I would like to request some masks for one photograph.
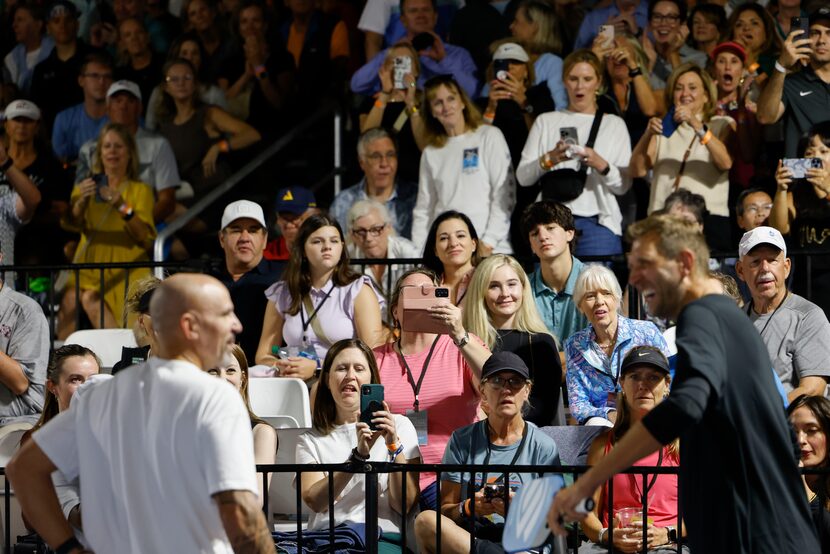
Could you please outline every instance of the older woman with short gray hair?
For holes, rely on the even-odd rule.
[[[420,258],[420,251],[411,241],[396,234],[389,212],[384,204],[372,199],[365,199],[354,203],[348,212],[346,229],[350,255],[353,258],[375,259],[396,258]],[[388,296],[392,286],[400,275],[412,267],[411,265],[394,265],[376,264],[364,266],[363,273],[371,278],[375,286],[384,296]]]
[[[652,322],[629,319],[619,314],[622,298],[622,290],[614,273],[605,266],[597,264],[587,264],[580,274],[575,285],[573,298],[578,308],[588,319],[589,327],[575,333],[565,341],[566,378],[571,414],[579,424],[612,426],[616,416],[616,396],[619,391],[619,373],[623,358],[634,346],[649,345],[658,348],[668,357],[669,353],[665,340]]]

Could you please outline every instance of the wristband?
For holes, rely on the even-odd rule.
[[[1,165],[0,166],[0,172],[6,173],[12,166],[14,162],[10,156],[7,156],[7,158],[5,162]]]
[[[386,445],[389,450],[390,461],[394,461],[397,457],[398,455],[402,453],[404,449],[404,445],[402,443],[398,445],[397,446],[393,452],[390,447],[395,445]]]
[[[262,80],[268,77],[268,72],[266,66],[263,64],[254,67],[254,72],[257,79]]]
[[[495,112],[486,112],[483,114],[483,118],[489,122],[492,123],[492,122],[495,118],[496,114]]]
[[[704,124],[701,128],[695,131],[695,133],[698,137],[699,139],[703,139],[705,135],[709,130],[708,128],[709,127]]]
[[[79,542],[77,538],[73,535],[72,537],[63,543],[55,549],[55,554],[68,554],[72,551],[76,549],[84,550],[84,546]]]
[[[610,172],[611,168],[611,164],[609,163],[606,168],[602,171],[601,170],[600,175],[605,176],[607,176]]]
[[[118,211],[121,215],[126,222],[134,216],[134,209],[125,202],[121,202],[123,203],[118,207]]]
[[[702,145],[706,145],[712,139],[714,135],[713,135],[712,131],[707,129],[704,135],[700,140],[700,144]]]
[[[231,151],[231,147],[229,141],[226,139],[222,139],[216,144],[218,144],[220,152],[225,153],[227,153]]]
[[[379,99],[376,99],[374,103],[374,107],[377,108],[381,109],[385,108],[386,103]]]
[[[469,504],[471,499],[467,498],[462,504],[462,515],[466,517],[472,517],[472,515]]]
[[[776,60],[775,65],[774,63],[775,70],[781,73],[786,75],[788,72],[787,68],[780,64],[780,62]]]
[[[410,116],[418,115],[419,114],[419,110],[417,106],[412,106],[411,108],[407,108],[407,112],[408,112]]]
[[[630,78],[634,78],[638,76],[642,76],[643,74],[642,70],[639,66],[634,69],[629,70],[628,74]]]
[[[600,544],[604,544],[605,542],[604,538],[607,538],[608,529],[607,527],[601,529],[598,536],[598,540],[597,543]]]
[[[358,451],[357,447],[354,447],[351,454],[350,459],[351,461],[356,462],[365,462],[367,461],[369,457],[367,456],[365,457]]]

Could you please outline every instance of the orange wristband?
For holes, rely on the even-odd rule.
[[[470,503],[470,499],[469,498],[465,501],[464,506],[464,513],[467,517],[471,517]]]
[[[700,144],[702,145],[706,145],[713,137],[714,136],[711,130],[707,130],[707,131],[704,135],[700,140]]]
[[[220,152],[227,153],[231,150],[229,142],[227,139],[222,139],[222,140],[218,142]]]
[[[382,109],[385,108],[385,103],[379,99],[376,99],[374,103],[374,107]]]

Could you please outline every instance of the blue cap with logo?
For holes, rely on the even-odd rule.
[[[313,193],[307,188],[300,186],[290,186],[282,189],[278,191],[275,209],[276,212],[288,212],[296,214],[302,214],[309,208],[317,207],[316,199]]]

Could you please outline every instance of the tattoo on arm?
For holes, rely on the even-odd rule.
[[[223,525],[235,554],[273,554],[276,549],[265,519],[255,495],[248,491],[223,491],[213,496],[218,505]]]

